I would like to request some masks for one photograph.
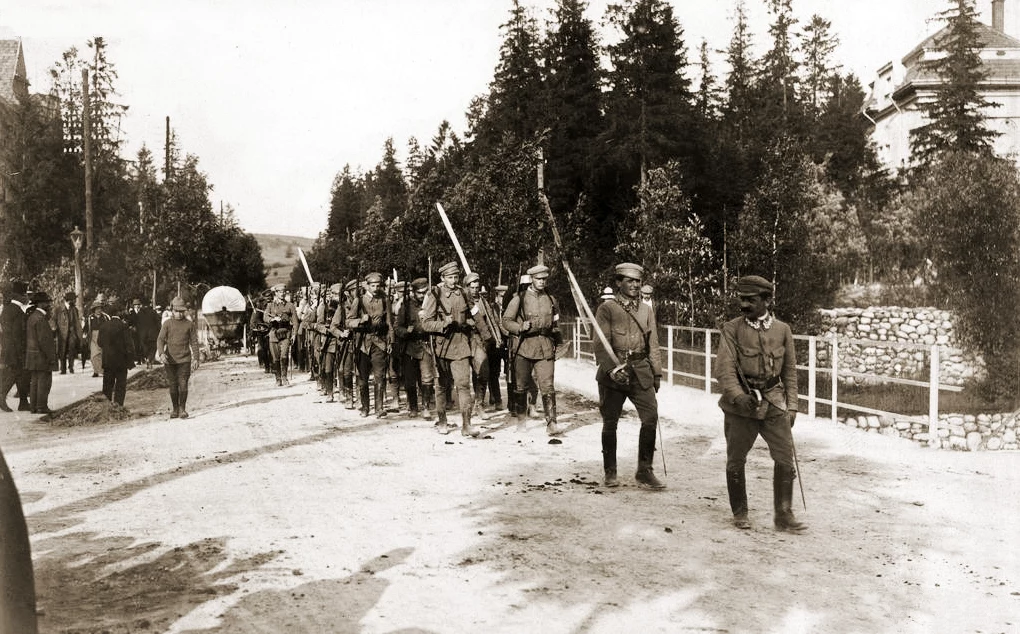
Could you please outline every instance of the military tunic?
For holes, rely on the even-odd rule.
[[[655,383],[661,376],[660,353],[654,316],[651,309],[644,303],[618,295],[613,299],[607,300],[598,307],[595,315],[598,326],[605,335],[617,358],[627,366],[626,371],[629,381],[625,384],[613,380],[608,374],[615,369],[616,364],[600,341],[596,339],[595,354],[598,368],[596,377],[600,387],[600,409],[603,420],[603,433],[615,433],[624,402],[629,398],[636,408],[643,428],[655,428],[658,416]]]
[[[530,286],[527,290],[514,296],[510,301],[502,317],[502,323],[507,332],[519,339],[510,344],[517,355],[513,358],[514,390],[519,394],[524,393],[531,380],[533,371],[540,392],[546,396],[554,394],[554,366],[556,342],[558,335],[558,314],[553,298],[544,291],[539,291]],[[524,321],[532,322],[528,331],[521,330]]]

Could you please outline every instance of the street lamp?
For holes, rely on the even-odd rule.
[[[79,319],[81,319],[83,315],[82,276],[80,250],[82,246],[84,234],[76,225],[70,236],[74,249],[74,284],[75,282],[76,308],[78,309]]]

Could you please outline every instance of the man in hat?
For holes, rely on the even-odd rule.
[[[640,422],[637,469],[635,479],[639,486],[658,490],[666,487],[654,474],[653,463],[658,422],[657,400],[656,396],[661,380],[661,362],[655,322],[651,309],[640,300],[640,289],[644,271],[640,265],[623,262],[615,267],[616,294],[598,306],[595,314],[597,326],[606,337],[617,362],[598,339],[595,350],[600,398],[600,411],[603,421],[601,438],[606,487],[618,487],[616,450],[617,446],[617,426],[624,402],[628,399],[635,405]]]
[[[135,326],[137,330],[137,340],[139,347],[136,351],[139,363],[144,362],[147,368],[152,368],[155,362],[156,343],[161,325],[160,314],[148,304],[143,304],[140,299],[134,299],[133,304],[133,310],[135,314]]]
[[[63,295],[63,300],[55,304],[52,308],[52,317],[51,322],[55,328],[57,339],[57,354],[59,362],[60,375],[69,372],[74,373],[74,361],[77,357],[81,341],[81,321],[75,304],[76,294],[72,292],[68,292]]]
[[[263,314],[263,323],[269,327],[268,342],[277,386],[289,385],[289,363],[293,329],[298,325],[298,318],[295,306],[286,299],[286,287],[282,284],[276,284],[271,289],[274,299],[266,305]]]
[[[425,420],[431,420],[430,408],[434,407],[435,399],[434,385],[436,372],[435,365],[428,342],[428,335],[422,328],[421,316],[422,306],[428,286],[427,278],[415,278],[411,283],[407,300],[402,302],[396,314],[394,329],[395,339],[401,343],[402,354],[400,361],[403,365],[403,377],[410,415],[416,418],[420,413]]]
[[[163,323],[157,339],[157,353],[165,367],[172,407],[170,418],[189,418],[186,408],[188,394],[188,385],[192,371],[198,369],[200,361],[197,331],[194,323],[186,318],[187,307],[182,297],[175,297],[171,302],[169,307],[173,315],[171,319]]]
[[[369,384],[370,376],[374,381],[374,414],[381,418],[387,415],[385,407],[386,389],[386,369],[392,343],[392,312],[383,285],[383,276],[377,272],[371,272],[365,276],[366,292],[354,300],[347,310],[347,327],[355,332],[355,349],[361,416],[368,416],[370,412],[369,401]]]
[[[28,304],[27,296],[28,284],[21,281],[12,281],[6,292],[7,301],[0,312],[0,411],[9,412],[13,411],[6,405],[6,397],[12,387],[16,385],[19,399],[18,411],[30,411],[31,405],[29,398],[31,374],[25,367],[26,349],[26,324]]]
[[[84,338],[90,350],[90,358],[93,368],[93,377],[98,377],[103,373],[102,358],[102,352],[98,342],[98,332],[102,324],[109,320],[109,316],[105,311],[105,300],[98,296],[90,305],[90,313],[86,320]]]
[[[111,401],[123,407],[126,391],[127,371],[135,366],[136,355],[134,348],[134,337],[128,322],[120,317],[114,305],[108,307],[111,317],[99,327],[98,341],[103,353],[103,360],[104,368],[102,393]]]
[[[28,313],[26,320],[26,346],[25,367],[30,373],[30,413],[49,414],[48,399],[52,384],[52,372],[59,368],[55,335],[50,323],[49,313],[51,305],[51,299],[46,292],[37,292],[32,294],[30,305],[32,309]]]
[[[763,277],[752,275],[739,278],[736,285],[742,316],[725,323],[721,329],[722,339],[715,372],[722,394],[718,403],[724,414],[724,429],[727,451],[726,473],[727,489],[735,527],[750,529],[745,476],[746,457],[759,434],[764,438],[773,459],[774,524],[777,529],[795,533],[803,532],[807,527],[796,519],[792,510],[793,483],[796,477],[792,431],[798,407],[798,392],[794,341],[790,327],[772,314],[773,284]]]
[[[471,349],[470,334],[475,325],[466,296],[459,285],[461,271],[457,262],[450,262],[439,268],[441,283],[427,293],[423,303],[421,326],[427,332],[432,333],[439,384],[436,390],[437,427],[441,433],[447,434],[457,427],[447,421],[447,394],[452,386],[457,392],[457,399],[462,419],[461,434],[470,437],[478,437],[481,431],[472,424],[473,395],[471,384]]]
[[[470,330],[469,335],[471,346],[472,383],[474,390],[474,413],[480,416],[485,403],[486,392],[489,386],[489,377],[490,367],[488,352],[495,340],[501,333],[494,329],[499,328],[489,319],[494,319],[494,314],[487,301],[481,294],[480,276],[473,272],[464,276],[463,281],[469,308],[475,324]]]
[[[526,410],[527,397],[526,390],[533,371],[542,399],[548,436],[558,436],[566,430],[557,423],[556,398],[554,384],[555,350],[561,341],[558,309],[554,298],[545,291],[550,271],[545,265],[536,265],[526,271],[532,280],[528,289],[512,298],[503,315],[503,326],[510,333],[521,338],[511,369],[514,374],[514,393],[507,396],[513,403],[510,409],[512,415],[518,416]]]

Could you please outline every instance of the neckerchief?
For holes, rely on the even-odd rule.
[[[759,331],[766,331],[770,329],[774,321],[771,313],[767,313],[762,317],[755,320],[748,319],[746,316],[744,319],[745,323],[754,330]]]
[[[616,300],[626,311],[633,313],[637,312],[640,303],[640,299],[629,299],[622,295],[617,295]]]

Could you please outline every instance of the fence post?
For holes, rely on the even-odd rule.
[[[931,348],[930,357],[929,402],[929,446],[936,448],[941,447],[941,441],[938,435],[939,425],[939,409],[938,405],[939,395],[940,373],[940,352],[938,344],[934,344]]]
[[[711,359],[711,352],[712,348],[711,343],[711,336],[712,330],[706,327],[705,332],[705,362],[704,366],[705,370],[705,392],[711,394],[711,388],[712,366]]]
[[[674,369],[674,353],[673,349],[674,345],[674,330],[672,325],[667,325],[667,369],[668,385],[674,385],[674,377],[673,373]]]
[[[832,338],[831,351],[832,364],[831,373],[831,418],[834,423],[838,423],[837,407],[838,401],[838,360],[839,356],[838,349],[838,340],[834,334]]]
[[[808,382],[808,411],[807,413],[810,418],[814,418],[816,414],[816,381],[817,375],[816,371],[817,353],[817,338],[814,336],[809,336]]]
[[[575,326],[573,335],[574,343],[574,357],[575,361],[580,361],[580,342],[581,322],[581,318],[577,317],[575,322]]]

